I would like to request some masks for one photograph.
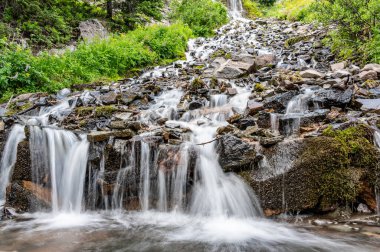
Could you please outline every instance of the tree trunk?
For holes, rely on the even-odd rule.
[[[107,18],[112,19],[113,13],[113,4],[112,0],[107,0],[107,8],[106,6],[107,12]]]

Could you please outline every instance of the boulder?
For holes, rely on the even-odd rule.
[[[196,100],[198,101],[193,101],[189,103],[189,110],[193,110],[198,109],[202,107],[203,107],[203,105],[202,101]]]
[[[261,69],[265,67],[272,67],[276,65],[276,56],[273,54],[265,54],[257,56],[253,63],[248,70],[248,73],[254,73]]]
[[[373,80],[377,80],[378,78],[378,74],[377,72],[373,70],[368,70],[370,71],[363,71],[358,75],[359,77],[362,81]]]
[[[333,64],[330,66],[331,70],[331,71],[336,72],[336,71],[345,69],[347,67],[347,63],[348,62],[345,61],[341,62]]]
[[[254,160],[256,156],[256,152],[254,146],[249,144],[234,136],[229,134],[224,135],[217,140],[216,149],[219,156],[219,161],[224,171],[233,171],[235,172],[244,170],[249,169]]]
[[[80,38],[86,41],[91,41],[97,38],[105,38],[108,36],[108,32],[106,28],[101,24],[99,20],[95,19],[90,19],[92,20],[88,20],[80,22],[79,27]]]
[[[379,75],[380,73],[380,64],[369,64],[365,65],[363,69],[360,71],[376,71]]]
[[[247,104],[247,108],[249,116],[250,115],[254,115],[258,112],[264,109],[264,104],[260,102],[257,102],[253,100],[249,100]]]
[[[357,99],[356,101],[360,103],[362,105],[361,108],[361,109],[365,111],[368,110],[380,110],[380,99]]]
[[[310,69],[300,72],[300,76],[303,78],[307,78],[316,79],[323,78],[324,76],[325,75],[321,73],[316,70],[312,69]]]
[[[224,64],[219,67],[214,74],[216,78],[218,78],[231,79],[236,78],[242,75],[250,68],[250,64],[243,62],[238,62],[229,60]]]
[[[321,89],[316,91],[312,99],[313,104],[314,103],[318,103],[321,108],[331,108],[332,106],[336,107],[345,108],[351,101],[353,97],[353,89],[349,88],[345,90],[335,89]]]
[[[117,100],[118,96],[116,92],[110,91],[112,92],[110,92],[100,95],[100,99],[102,103],[102,104],[107,105],[113,104],[117,103]]]

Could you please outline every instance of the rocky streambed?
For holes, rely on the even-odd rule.
[[[201,240],[200,249],[208,248],[210,243],[223,250],[240,249],[255,246],[273,251],[278,244],[287,244],[283,250],[300,250],[310,246],[320,250],[331,250],[340,246],[283,226],[261,220],[262,216],[293,222],[309,223],[323,230],[336,230],[356,234],[364,240],[373,238],[375,243],[380,231],[376,214],[378,210],[379,160],[380,65],[372,64],[360,67],[348,62],[337,62],[330,50],[321,43],[326,33],[326,29],[315,25],[265,19],[251,20],[237,19],[220,29],[214,38],[200,38],[190,41],[186,60],[138,73],[135,77],[108,84],[81,84],[53,95],[41,93],[21,95],[2,105],[2,119],[0,123],[2,156],[1,174],[4,187],[2,199],[6,202],[2,218],[17,218],[19,213],[52,212],[56,215],[94,211],[104,211],[107,220],[119,223],[137,218],[144,227],[140,237],[129,237],[130,241],[140,241],[156,223],[146,220],[153,217],[165,231],[170,230],[169,243],[178,238],[177,242]],[[238,230],[248,218],[245,235],[248,240],[233,239],[227,245],[215,238],[224,239],[230,235],[218,236],[210,226],[233,226]],[[281,232],[271,240],[267,235],[275,228],[295,235],[286,239]],[[190,217],[204,232],[191,234]],[[260,238],[252,228],[258,223],[267,233]],[[179,224],[188,225],[188,229],[175,236]],[[35,213],[30,227],[41,227]],[[177,223],[166,223],[167,218],[174,218]],[[348,246],[357,241],[351,240]]]

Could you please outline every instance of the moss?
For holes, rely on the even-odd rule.
[[[210,88],[213,89],[217,88],[219,86],[218,81],[218,79],[214,76],[213,76],[210,81]]]
[[[76,114],[81,117],[88,116],[92,114],[94,110],[94,108],[92,107],[79,107],[77,108],[76,109]]]
[[[21,105],[17,105],[17,103],[13,102],[11,103],[10,103],[7,109],[6,116],[11,116],[15,114],[19,113],[27,109],[32,107],[33,105],[33,103],[29,102],[27,102]]]
[[[230,59],[232,58],[232,54],[229,52],[227,52],[221,49],[218,50],[213,52],[210,56],[211,59],[214,59],[220,57],[224,57],[226,59]]]
[[[196,69],[202,69],[206,66],[202,65],[197,65],[192,68]]]
[[[264,91],[265,89],[265,87],[260,83],[256,83],[254,87],[254,89],[255,91],[260,93]]]
[[[256,1],[252,0],[243,0],[242,2],[244,10],[246,11],[246,16],[251,19],[263,16],[263,13],[261,12],[259,4]]]
[[[113,113],[118,110],[115,106],[111,105],[107,106],[96,107],[95,112],[95,116],[98,117],[108,117],[112,116]]]
[[[194,91],[199,89],[205,87],[205,84],[203,80],[199,78],[196,78],[192,81],[190,89]]]
[[[293,45],[297,43],[302,41],[307,40],[311,37],[309,36],[299,36],[297,37],[293,37],[286,40],[284,45],[286,49],[287,48],[288,48]]]

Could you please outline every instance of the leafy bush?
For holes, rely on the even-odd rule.
[[[116,79],[126,74],[128,70],[159,64],[165,61],[178,59],[184,56],[187,45],[187,41],[190,37],[192,33],[188,27],[179,24],[175,24],[171,26],[154,26],[137,29],[126,34],[111,37],[107,39],[95,41],[89,44],[81,43],[76,50],[72,52],[68,51],[61,55],[51,55],[44,53],[38,56],[33,56],[30,50],[24,50],[17,46],[12,44],[8,45],[3,41],[0,45],[0,87],[0,99],[5,100],[11,95],[26,92],[44,91],[53,92],[65,87],[69,87],[74,84],[92,82],[103,79]]]
[[[293,20],[291,21],[310,19],[308,16],[313,12],[309,10],[311,5],[312,5],[315,0],[282,0],[277,2],[273,5],[273,7],[268,10],[267,15],[270,16],[276,17],[282,19]]]
[[[248,18],[255,18],[260,17],[263,15],[260,9],[260,7],[258,3],[252,0],[243,0],[242,2],[244,10],[246,11],[246,14]]]
[[[195,36],[208,36],[213,35],[215,29],[224,24],[228,21],[227,8],[221,3],[216,1],[210,0],[173,0],[173,13],[171,18],[175,20],[179,20],[188,25],[193,31]]]
[[[313,5],[313,9],[318,15],[315,16],[319,19],[318,20],[328,24],[332,23],[337,25],[337,29],[331,33],[331,44],[333,49],[343,58],[347,58],[361,61],[361,63],[372,61],[380,62],[379,36],[380,28],[379,14],[380,12],[380,0],[338,0],[330,1],[322,0],[317,2]]]

